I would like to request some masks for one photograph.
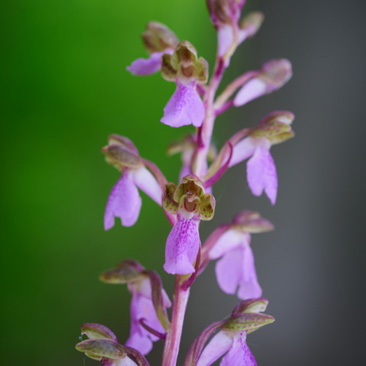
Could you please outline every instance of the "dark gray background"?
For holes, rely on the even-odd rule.
[[[253,123],[272,110],[285,109],[293,111],[296,116],[293,127],[297,138],[272,148],[278,171],[279,181],[278,203],[272,208],[266,198],[257,199],[251,196],[245,181],[245,169],[243,165],[238,166],[226,177],[215,193],[218,198],[218,205],[226,204],[228,213],[236,212],[244,207],[258,210],[275,224],[276,230],[269,234],[254,235],[252,242],[259,279],[270,305],[267,312],[275,316],[277,322],[247,337],[259,365],[364,365],[364,321],[362,313],[365,307],[365,243],[364,236],[365,214],[365,79],[365,1],[299,1],[289,0],[267,1],[261,0],[254,5],[266,15],[264,25],[253,42],[243,48],[233,61],[240,71],[241,58],[250,55],[250,68],[271,58],[286,57],[292,61],[295,76],[282,90],[248,105],[244,119],[242,112],[236,111],[225,117],[225,124],[229,118],[235,119],[236,129],[246,122]],[[188,311],[186,331],[197,333],[211,321],[218,319],[238,301],[223,295],[211,278],[214,274],[214,265],[200,278],[193,289]],[[229,220],[221,206],[215,221]],[[228,129],[218,126],[225,139],[230,135]],[[225,181],[228,186],[230,181],[236,181],[234,189],[224,189]]]

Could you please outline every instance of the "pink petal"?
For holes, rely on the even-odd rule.
[[[256,141],[250,137],[246,137],[248,138],[245,138],[235,145],[233,149],[233,153],[229,164],[229,168],[243,161],[253,155],[257,145]]]
[[[165,52],[160,52],[152,53],[148,59],[140,58],[136,60],[129,66],[127,68],[128,71],[135,75],[146,75],[154,73],[160,70],[161,66],[161,58],[164,53],[169,53],[164,51]]]
[[[233,29],[231,25],[226,25],[224,26],[219,28],[218,31],[218,54],[219,56],[223,56],[228,50],[231,45],[232,45],[234,37],[233,36]]]
[[[238,230],[234,229],[230,229],[221,235],[212,248],[209,253],[209,259],[217,259],[241,244],[245,238],[246,235],[242,232]]]
[[[257,366],[257,364],[254,357],[246,343],[246,334],[247,333],[243,332],[242,336],[235,338],[232,347],[222,360],[219,366]]]
[[[184,125],[192,124],[196,127],[201,127],[205,114],[205,110],[204,105],[196,89],[196,85],[192,83],[188,85],[184,85],[178,81],[177,84],[177,89],[167,104],[164,109],[164,115],[161,121],[163,123],[173,127],[180,127]]]
[[[197,366],[210,366],[218,359],[229,350],[233,342],[233,339],[227,335],[224,331],[220,331],[220,332],[216,334],[205,348],[202,353],[198,361]]]
[[[133,178],[136,185],[140,189],[157,203],[161,206],[162,204],[162,200],[163,192],[159,184],[156,179],[149,170],[144,167],[133,172]]]
[[[186,274],[193,273],[195,270],[193,266],[197,256],[200,245],[200,241],[198,229],[200,220],[194,217],[188,220],[183,218],[178,214],[178,219],[176,223],[173,227],[167,239],[165,255],[166,259],[164,266],[165,271],[171,274]]]
[[[243,265],[242,256],[242,249],[239,247],[230,251],[223,256],[223,258],[216,263],[216,275],[218,283],[221,289],[226,293],[230,294],[234,294],[242,278]]]
[[[158,331],[163,333],[165,332],[156,316],[155,310],[153,306],[152,300],[140,295],[137,293],[133,293],[130,310],[131,316],[131,323],[130,336],[126,343],[127,346],[131,347],[136,349],[144,355],[148,354],[152,348],[152,342],[159,339],[143,328],[139,321],[141,319],[145,319],[145,323],[152,328]]]
[[[112,366],[137,366],[137,364],[127,356],[124,359],[120,360],[117,361],[119,362],[114,365]]]
[[[133,181],[130,172],[126,173],[123,173],[121,177],[112,189],[107,202],[104,218],[104,226],[106,231],[114,226],[114,217],[120,217],[123,226],[130,226],[134,225],[138,218],[141,206],[141,199],[139,195],[138,190]]]
[[[235,97],[234,100],[234,105],[238,107],[243,105],[267,93],[267,86],[265,82],[259,78],[252,78],[246,83],[244,85],[239,91]]]
[[[242,276],[240,280],[238,293],[238,297],[244,300],[248,299],[259,298],[262,294],[262,290],[258,282],[257,277],[254,261],[254,256],[251,248],[248,242],[242,246]]]
[[[262,145],[257,147],[254,154],[251,159],[247,162],[247,178],[249,186],[253,194],[257,196],[260,196],[264,190],[273,205],[274,205],[276,201],[277,191],[277,174],[275,164],[271,155],[268,147]]]

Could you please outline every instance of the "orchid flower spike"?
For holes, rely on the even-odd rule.
[[[175,92],[164,108],[164,115],[161,122],[170,126],[175,127],[192,124],[196,127],[200,127],[203,122],[205,114],[205,108],[197,89],[197,84],[205,84],[208,79],[208,63],[203,57],[198,58],[196,49],[187,41],[179,43],[173,54],[164,54],[162,58],[162,76],[165,80],[176,82],[177,88]]]
[[[248,184],[252,192],[256,196],[260,196],[264,190],[273,205],[276,201],[278,185],[276,167],[274,161],[270,153],[271,146],[285,141],[293,137],[294,133],[291,128],[294,117],[293,113],[286,111],[277,111],[269,114],[255,127],[250,129],[245,138],[240,141],[234,146],[233,153],[229,166],[233,166],[243,161],[248,158],[250,158],[247,163],[247,178]]]
[[[185,176],[192,174],[191,167],[192,160],[197,144],[197,135],[193,134],[190,134],[185,136],[180,140],[174,142],[169,145],[167,151],[168,155],[172,155],[180,153],[183,165],[179,175],[179,181],[182,181]],[[216,158],[217,152],[215,145],[211,143],[208,153],[207,157],[208,161],[212,161]]]
[[[171,54],[173,53],[179,41],[174,33],[169,28],[162,24],[155,22],[149,22],[144,33],[142,35],[143,42],[146,49],[151,56],[147,59],[140,58],[135,61],[126,69],[135,75],[146,75],[154,73],[160,70],[161,66],[161,58],[164,53]]]
[[[151,350],[154,342],[160,339],[158,335],[164,335],[169,326],[166,313],[166,308],[170,307],[171,303],[165,291],[162,287],[160,277],[154,272],[145,270],[138,262],[131,260],[125,260],[118,264],[116,268],[105,272],[101,274],[100,279],[104,282],[112,284],[127,284],[132,297],[130,309],[131,321],[130,336],[126,342],[126,346],[134,348],[144,355],[148,354]]]
[[[166,210],[171,213],[177,215],[177,221],[173,227],[167,239],[165,252],[166,260],[164,266],[165,271],[171,274],[189,274],[195,271],[194,264],[201,244],[198,230],[199,226],[200,220],[210,220],[214,217],[215,199],[210,193],[205,193],[203,184],[195,175],[187,175],[177,187],[173,182],[166,185],[163,201],[163,205]]]
[[[280,59],[267,62],[262,68],[258,75],[248,80],[241,88],[234,98],[233,104],[237,107],[241,106],[257,98],[277,90],[289,81],[292,75],[292,67],[290,62],[286,59]]]
[[[254,261],[253,253],[250,244],[251,238],[250,234],[264,232],[274,229],[273,225],[267,220],[261,217],[257,212],[249,211],[244,211],[235,216],[232,224],[228,226],[227,230],[219,237],[208,253],[210,260],[221,258],[216,264],[216,276],[219,286],[225,293],[234,294],[237,292],[237,296],[242,299],[257,298],[261,296],[262,290],[258,282]]]
[[[77,344],[75,348],[79,351],[85,353],[85,355],[92,359],[101,361],[103,366],[136,366],[144,364],[147,364],[145,358],[137,351],[119,344],[116,336],[110,329],[103,325],[96,323],[87,323],[82,325],[81,330],[81,335],[85,335],[89,338]],[[138,364],[129,357],[128,353],[134,358],[138,360]]]
[[[130,226],[134,225],[138,218],[142,202],[137,187],[149,196],[160,205],[162,204],[162,190],[156,178],[147,170],[140,157],[136,148],[130,140],[125,137],[114,135],[110,135],[108,145],[102,149],[108,163],[118,169],[122,175],[110,192],[105,211],[104,218],[104,223],[105,231],[113,227],[115,217],[120,217],[123,226]]]
[[[231,316],[223,325],[220,330],[210,341],[201,354],[196,366],[210,366],[218,359],[223,356],[219,366],[256,366],[257,363],[246,342],[247,335],[263,326],[273,322],[274,318],[268,315],[258,313],[265,310],[269,300],[262,299],[252,299],[242,302],[236,306]]]

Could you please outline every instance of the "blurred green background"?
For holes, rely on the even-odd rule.
[[[110,190],[119,177],[117,172],[105,163],[99,148],[105,145],[109,134],[116,133],[127,136],[135,142],[143,156],[157,163],[170,180],[176,180],[180,167],[179,157],[168,159],[165,154],[166,144],[188,132],[190,128],[176,130],[159,123],[163,108],[176,86],[163,80],[159,74],[144,78],[133,77],[124,68],[137,58],[147,56],[139,37],[149,19],[165,23],[174,30],[180,39],[189,39],[199,50],[199,54],[210,60],[214,54],[214,32],[207,15],[204,1],[188,0],[182,2],[101,0],[45,1],[10,1],[2,6],[2,24],[6,40],[3,56],[5,63],[3,81],[5,101],[2,113],[5,122],[2,127],[3,169],[2,191],[3,239],[1,262],[3,299],[1,303],[3,318],[2,363],[22,365],[54,365],[81,364],[83,356],[73,349],[80,333],[79,328],[83,322],[100,322],[109,326],[124,340],[129,333],[129,295],[126,289],[100,284],[98,274],[126,257],[136,258],[147,267],[162,270],[165,242],[169,226],[157,205],[145,197],[139,222],[130,229],[122,228],[118,219],[114,229],[106,233],[103,228],[103,211]]]
[[[111,328],[123,343],[128,336],[130,295],[125,287],[103,285],[98,279],[99,273],[125,258],[134,258],[162,275],[165,289],[171,294],[174,278],[163,273],[165,241],[170,228],[159,207],[144,195],[140,218],[134,227],[124,229],[117,220],[114,228],[106,233],[103,228],[104,207],[110,190],[119,177],[118,172],[106,164],[100,150],[111,133],[125,135],[134,141],[142,156],[156,162],[170,181],[176,181],[180,167],[179,156],[168,158],[164,152],[168,143],[192,131],[191,127],[172,129],[160,123],[164,107],[176,87],[157,76],[133,77],[124,68],[137,58],[146,56],[140,37],[148,20],[160,21],[173,29],[181,40],[190,40],[212,66],[215,52],[215,33],[208,17],[204,0],[167,1],[87,0],[13,0],[0,3],[0,24],[2,36],[1,75],[1,242],[1,363],[5,365],[91,365],[98,365],[74,349],[80,334],[80,325],[86,322],[99,322]],[[279,177],[278,203],[272,208],[265,197],[253,197],[247,187],[243,163],[230,170],[214,190],[217,207],[214,221],[200,225],[202,240],[220,223],[229,221],[242,208],[256,209],[277,226],[274,232],[254,236],[252,241],[259,281],[271,303],[267,313],[275,316],[276,323],[248,337],[248,343],[260,365],[358,365],[364,363],[363,345],[364,333],[359,313],[366,305],[364,287],[366,253],[364,239],[366,173],[361,159],[366,155],[364,139],[365,51],[364,44],[366,3],[358,0],[322,0],[315,2],[284,0],[248,0],[245,10],[256,9],[264,12],[266,19],[258,35],[244,44],[233,59],[224,83],[247,69],[255,69],[271,58],[287,57],[294,63],[294,77],[282,90],[227,113],[218,123],[214,137],[218,147],[238,129],[255,123],[272,110],[293,110],[296,116],[294,127],[296,138],[272,150]],[[212,263],[192,288],[182,342],[182,357],[198,333],[210,323],[228,315],[238,299],[220,292],[215,279]],[[163,343],[158,341],[149,357],[152,366],[159,365]]]

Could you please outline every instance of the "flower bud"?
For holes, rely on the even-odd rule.
[[[241,11],[244,5],[246,0],[208,0],[206,1],[210,16],[215,28],[218,28],[226,25],[235,23],[239,20]]]
[[[175,34],[167,27],[161,23],[155,22],[148,22],[145,32],[142,33],[142,38],[146,49],[149,53],[162,52],[168,49],[175,49],[179,41]]]

